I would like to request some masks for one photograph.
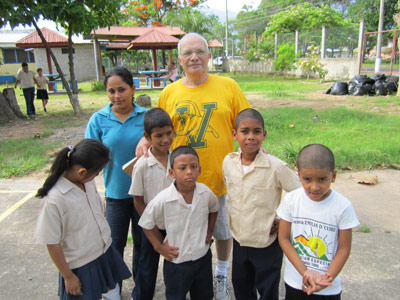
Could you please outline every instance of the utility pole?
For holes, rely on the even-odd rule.
[[[228,39],[228,0],[226,0],[226,18],[225,35],[226,46],[225,51],[225,56],[228,57],[228,44],[229,46]]]
[[[375,72],[380,72],[381,70],[381,62],[382,58],[381,57],[382,37],[383,26],[384,10],[384,0],[380,0],[380,14],[379,19],[377,43],[376,56],[375,68]]]

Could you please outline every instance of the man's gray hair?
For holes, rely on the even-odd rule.
[[[194,35],[198,37],[202,40],[203,40],[204,44],[205,44],[207,53],[209,52],[208,46],[208,42],[207,41],[204,37],[199,34],[194,32],[190,32],[190,33],[185,34],[180,40],[178,43],[178,47],[177,45],[178,51],[178,55],[180,55],[180,48],[182,41],[183,41],[188,37]]]

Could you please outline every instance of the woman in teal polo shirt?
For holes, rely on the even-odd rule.
[[[107,164],[103,171],[104,180],[106,191],[106,217],[111,227],[113,244],[123,256],[124,248],[126,244],[130,222],[132,222],[132,234],[134,243],[132,267],[133,276],[135,277],[136,269],[138,262],[140,247],[141,235],[138,225],[139,216],[134,207],[132,196],[128,194],[131,182],[131,178],[122,170],[122,166],[134,157],[137,144],[143,135],[143,120],[146,110],[135,103],[134,98],[135,86],[133,82],[132,74],[125,67],[115,67],[108,72],[104,79],[108,97],[111,103],[91,116],[86,129],[85,137],[100,140],[111,150],[111,162]]]

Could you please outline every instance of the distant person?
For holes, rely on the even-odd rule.
[[[58,153],[52,166],[49,175],[37,193],[37,197],[42,198],[40,210],[33,239],[40,243],[46,244],[50,256],[60,273],[59,278],[59,299],[91,300],[95,299],[120,299],[118,282],[131,276],[130,271],[123,261],[121,256],[112,244],[111,231],[104,214],[102,199],[98,193],[94,179],[109,161],[109,150],[99,140],[85,139],[73,146],[65,147]],[[106,294],[104,298],[102,294]]]
[[[172,145],[171,150],[183,145],[187,145],[195,149],[199,156],[202,164],[202,172],[199,177],[199,182],[206,184],[219,198],[220,209],[215,227],[214,236],[216,240],[216,247],[217,257],[214,275],[215,295],[216,300],[227,300],[231,298],[228,291],[226,282],[230,256],[232,251],[232,236],[229,231],[225,210],[225,198],[226,190],[222,175],[222,161],[228,153],[234,151],[234,144],[232,132],[237,114],[244,109],[249,108],[250,105],[238,84],[230,78],[207,73],[207,67],[210,56],[207,41],[200,35],[196,33],[188,33],[178,42],[178,60],[185,72],[185,76],[169,85],[161,92],[159,100],[158,107],[167,111],[173,122],[175,135]],[[150,145],[143,138],[138,147],[137,152],[138,156],[142,155]]]
[[[42,101],[43,108],[45,113],[47,113],[46,105],[47,105],[49,98],[47,90],[47,84],[49,83],[49,79],[45,76],[44,77],[42,68],[38,68],[37,70],[37,74],[35,77],[38,85],[37,88],[37,99],[43,100]]]
[[[131,183],[131,177],[122,170],[123,165],[135,157],[135,150],[138,142],[143,136],[143,123],[144,115],[147,110],[135,103],[134,98],[135,88],[132,75],[130,71],[124,67],[117,66],[111,69],[104,77],[104,82],[110,103],[105,107],[94,113],[89,120],[86,128],[85,137],[100,140],[111,150],[111,162],[104,168],[103,173],[105,187],[106,205],[106,216],[111,228],[113,242],[122,257],[127,241],[128,234],[130,227],[134,245],[133,249],[132,268],[133,277],[135,278],[139,258],[141,239],[141,230],[138,224],[139,216],[134,206],[132,195],[128,194]]]
[[[171,70],[171,74],[170,72],[167,77],[168,77],[168,79],[171,83],[177,80],[178,74],[178,70],[176,66],[175,67],[175,63],[172,62],[172,63],[169,69]]]
[[[22,89],[26,104],[27,112],[28,117],[33,117],[36,115],[34,103],[35,90],[34,86],[35,82],[38,86],[38,83],[35,77],[35,73],[29,69],[28,63],[24,62],[22,64],[22,68],[18,71],[17,75],[17,79],[15,84],[15,88],[17,88],[18,83],[21,83],[21,87]]]
[[[144,136],[152,145],[148,151],[149,157],[140,157],[135,164],[132,174],[132,183],[129,193],[133,195],[135,207],[141,217],[144,210],[156,195],[171,184],[174,180],[168,175],[170,151],[169,151],[173,138],[173,127],[172,122],[168,114],[163,110],[159,108],[153,108],[145,113],[144,120]],[[143,232],[142,237],[140,255],[138,268],[135,280],[135,286],[132,293],[132,298],[136,300],[153,300],[159,263],[159,253],[155,251],[151,243]]]
[[[341,299],[341,282],[339,274],[350,254],[352,238],[352,229],[360,225],[351,202],[343,196],[331,188],[331,184],[335,181],[336,176],[334,156],[330,149],[323,145],[317,144],[306,145],[299,153],[297,160],[297,172],[303,187],[287,194],[277,210],[277,215],[281,218],[279,232],[279,241],[286,258],[284,276],[286,291],[285,300],[300,300],[305,299],[326,300],[330,299],[337,300]]]
[[[225,158],[222,165],[224,179],[227,189],[226,210],[228,218],[230,231],[233,237],[232,281],[236,300],[278,300],[279,294],[279,284],[283,254],[277,238],[279,223],[276,214],[276,210],[279,205],[283,189],[288,192],[299,188],[301,185],[296,175],[285,162],[263,151],[262,144],[266,136],[266,131],[264,127],[264,120],[260,113],[253,109],[242,110],[237,116],[233,133],[234,138],[238,143],[241,151],[228,154]]]
[[[191,300],[213,300],[212,256],[210,246],[211,239],[219,208],[217,196],[205,185],[196,182],[201,170],[198,156],[195,150],[186,146],[177,147],[171,154],[169,174],[175,179],[174,183],[162,191],[152,200],[148,203],[139,223],[153,247],[157,252],[165,257],[163,268],[165,287],[166,285],[165,295],[167,300],[184,300],[189,291]],[[165,239],[160,232],[160,229],[165,229],[166,233]]]

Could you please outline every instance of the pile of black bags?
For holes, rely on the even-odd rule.
[[[345,95],[349,94],[355,96],[371,95],[369,96],[378,95],[383,96],[396,93],[398,88],[399,77],[395,76],[388,76],[388,77],[384,74],[377,73],[370,77],[363,75],[357,75],[352,78],[349,83],[342,81],[338,81],[333,84],[333,86],[326,91],[325,94],[338,95]]]

